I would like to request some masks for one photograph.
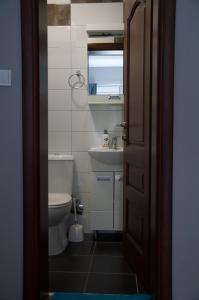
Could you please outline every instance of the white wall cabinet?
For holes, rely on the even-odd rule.
[[[91,172],[91,192],[90,215],[90,222],[91,230],[122,230],[123,226],[123,172]]]

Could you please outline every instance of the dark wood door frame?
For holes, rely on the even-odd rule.
[[[153,32],[154,32],[152,58],[153,63],[152,70],[152,104],[155,108],[153,116],[152,114],[151,161],[151,199],[153,199],[151,206],[151,212],[156,212],[156,223],[151,224],[151,232],[153,232],[153,236],[151,244],[151,252],[156,254],[151,256],[151,263],[156,266],[154,276],[151,276],[153,281],[152,285],[158,300],[168,300],[172,299],[172,204],[173,164],[173,108],[174,86],[174,60],[175,38],[175,20],[176,0],[153,0]]]
[[[23,270],[23,300],[29,300],[40,299],[41,295],[48,291],[48,127],[47,116],[48,112],[47,89],[47,13],[46,0],[21,0],[21,22],[22,44],[22,98],[23,120],[23,195],[24,199],[23,204],[24,251]]]
[[[47,221],[48,205],[47,201],[48,197],[47,178],[48,178],[47,141],[47,47],[46,39],[47,31],[46,0],[21,0],[22,44],[22,87],[23,93],[22,97],[23,113],[23,157],[24,211],[24,265],[23,300],[40,299],[42,292],[48,292],[47,261],[47,232],[48,226]],[[152,176],[151,189],[152,203],[151,210],[158,216],[151,225],[152,237],[151,252],[156,254],[151,256],[151,264],[155,265],[155,271],[152,277],[152,283],[155,299],[160,300],[172,300],[172,189],[173,123],[174,49],[175,25],[175,0],[153,0],[153,29],[155,33],[153,41],[152,59],[153,61],[152,72],[153,83],[152,90],[152,104],[155,108],[155,113],[152,117],[152,153],[151,168]]]

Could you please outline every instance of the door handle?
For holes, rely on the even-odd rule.
[[[127,122],[123,121],[125,122],[121,122],[121,123],[117,125],[117,127],[121,127],[125,129],[127,128]]]
[[[115,175],[115,180],[119,182],[123,181],[123,176],[121,175]]]

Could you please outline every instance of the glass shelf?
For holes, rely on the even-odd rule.
[[[124,98],[122,94],[120,97],[120,99],[114,99],[114,96],[113,99],[110,99],[109,96],[105,95],[107,96],[88,96],[88,104],[91,105],[123,105],[124,103]]]

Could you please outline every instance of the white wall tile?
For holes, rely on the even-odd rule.
[[[94,129],[94,125],[91,116],[91,112],[89,111],[73,111],[72,114],[72,131],[95,131]]]
[[[88,99],[87,100],[88,94],[88,93],[87,89],[73,89],[71,92],[72,109],[73,110],[89,110]]]
[[[88,152],[72,152],[73,156],[74,154],[75,162],[75,170],[78,172],[89,172],[90,168],[89,165],[90,167],[90,158]]]
[[[85,4],[87,3],[81,4],[72,4],[71,7],[71,24],[74,25],[98,24],[111,23],[123,23],[123,4],[122,2],[120,3],[93,3]]]
[[[71,91],[69,90],[48,90],[48,110],[67,110],[71,110]]]
[[[71,66],[71,50],[70,45],[69,43],[68,47],[49,47],[48,50],[48,68],[70,68]]]
[[[102,143],[103,136],[103,132],[73,132],[72,135],[72,151],[88,151],[89,148],[94,147],[100,146]]]
[[[73,191],[75,193],[89,193],[90,191],[90,173],[88,172],[74,172]]]
[[[48,144],[49,152],[71,152],[71,133],[69,132],[53,132],[49,131],[48,136],[49,146]]]
[[[48,116],[48,130],[51,131],[71,131],[71,115],[70,111],[49,111]]]
[[[88,63],[87,54],[87,48],[82,48],[72,47],[72,68],[76,68],[80,69],[87,68]]]
[[[107,131],[112,131],[115,127],[118,124],[122,122],[122,111],[73,111],[72,114],[72,130],[75,131],[102,131],[105,129],[109,130]]]
[[[69,26],[48,26],[48,47],[67,47],[69,42],[70,44],[71,42],[71,27]]]
[[[72,47],[87,47],[88,36],[86,30],[86,26],[71,26],[71,39]]]
[[[71,74],[71,70],[69,69],[48,69],[48,88],[51,89],[70,89],[69,85],[68,84],[68,79]]]

